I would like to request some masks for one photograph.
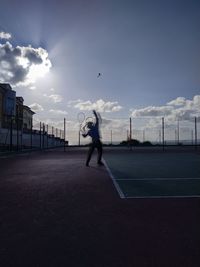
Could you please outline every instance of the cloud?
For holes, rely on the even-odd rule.
[[[192,100],[187,99],[183,97],[179,97],[169,102],[165,105],[161,106],[151,106],[140,109],[136,109],[132,110],[132,114],[131,114],[133,118],[149,118],[148,123],[148,125],[152,127],[156,125],[160,124],[160,118],[163,117],[165,118],[166,125],[173,125],[177,120],[184,121],[190,121],[190,122],[194,121],[194,117],[200,117],[200,95],[195,95]]]
[[[51,113],[53,113],[57,115],[67,115],[68,113],[69,112],[62,110],[58,110],[52,109],[48,111]]]
[[[169,106],[164,106],[158,107],[151,106],[144,108],[140,109],[136,109],[132,111],[132,117],[136,118],[141,117],[163,116],[171,114],[171,112],[173,108]]]
[[[79,99],[80,100],[70,101],[69,100],[68,105],[78,109],[82,111],[88,111],[95,110],[99,112],[116,112],[122,109],[122,106],[119,105],[117,101],[113,102],[108,101],[108,102],[103,101],[105,100],[100,99],[95,102],[91,102],[90,100],[86,101],[81,100]]]
[[[10,83],[14,86],[21,85],[27,85],[35,83],[38,78],[43,77],[47,73],[48,73],[51,67],[51,62],[48,57],[48,52],[44,49],[40,47],[38,48],[34,48],[31,46],[18,46],[14,47],[8,40],[5,44],[0,44],[0,78],[2,82]]]
[[[47,98],[53,102],[56,103],[62,102],[63,99],[61,95],[55,94],[50,95],[44,94],[42,95]]]
[[[37,103],[34,103],[28,106],[35,112],[42,111],[45,109],[41,106],[41,105]]]
[[[186,99],[183,97],[179,97],[167,103],[167,105],[178,106],[182,106],[186,104]]]
[[[73,107],[75,104],[83,102],[83,100],[79,99],[75,100],[72,100],[68,101],[67,105],[68,103],[68,107]]]
[[[0,39],[8,39],[6,40],[11,39],[11,37],[12,37],[10,33],[7,33],[2,31],[1,33],[0,31]]]
[[[30,86],[29,89],[31,90],[35,90],[36,88],[36,86]]]

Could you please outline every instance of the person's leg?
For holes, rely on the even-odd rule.
[[[89,163],[91,159],[91,157],[95,147],[93,143],[92,143],[89,148],[87,156],[86,165],[87,166],[89,166]]]
[[[97,163],[101,165],[103,164],[101,160],[102,160],[102,151],[103,153],[102,144],[100,140],[97,144],[98,155],[97,159]]]

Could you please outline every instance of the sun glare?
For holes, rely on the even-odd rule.
[[[34,82],[39,78],[41,78],[45,76],[49,71],[49,66],[48,66],[44,64],[39,64],[41,65],[32,65],[29,70],[29,72],[27,76],[27,77],[30,82]]]

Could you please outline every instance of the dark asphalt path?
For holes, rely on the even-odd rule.
[[[15,266],[20,267],[67,266],[72,267],[76,266],[85,267],[131,267],[136,266],[169,267],[195,267],[200,266],[200,199],[120,199],[104,167],[96,166],[94,157],[90,168],[84,167],[85,157],[85,151],[71,150],[65,152],[59,151],[38,152],[0,159],[0,267]]]

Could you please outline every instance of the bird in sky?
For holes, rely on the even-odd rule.
[[[98,73],[97,78],[98,78],[103,74],[100,73]]]

